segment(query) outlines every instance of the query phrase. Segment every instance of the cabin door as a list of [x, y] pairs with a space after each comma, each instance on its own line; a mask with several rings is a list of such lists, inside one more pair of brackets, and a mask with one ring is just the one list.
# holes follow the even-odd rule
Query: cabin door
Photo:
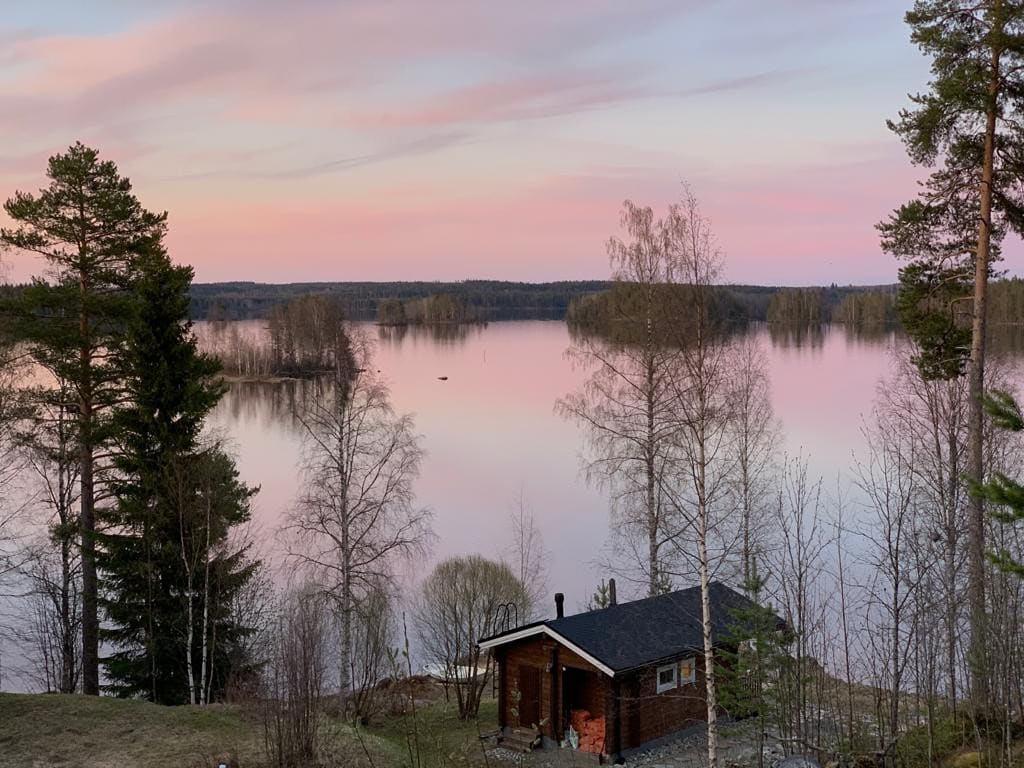
[[541, 680], [542, 670], [537, 667], [524, 666], [519, 666], [518, 681], [518, 687], [520, 698], [518, 703], [519, 717], [519, 726], [524, 727], [530, 727], [540, 723], [541, 717]]

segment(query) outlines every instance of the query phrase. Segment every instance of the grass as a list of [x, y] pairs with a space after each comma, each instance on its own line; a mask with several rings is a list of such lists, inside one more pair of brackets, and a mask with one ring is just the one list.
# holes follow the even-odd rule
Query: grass
[[[0, 694], [0, 767], [37, 768], [47, 767], [118, 768], [135, 765], [156, 768], [197, 768], [216, 765], [222, 760], [240, 768], [259, 768], [265, 764], [262, 724], [240, 707], [228, 705], [168, 707], [135, 700], [60, 695]], [[485, 732], [496, 728], [497, 706], [493, 698], [482, 702], [479, 721], [459, 721], [456, 704], [440, 699], [418, 705], [415, 723], [419, 746], [419, 761], [410, 752], [414, 722], [409, 715], [383, 716], [357, 733], [336, 719], [326, 720], [322, 738], [328, 765], [375, 768], [474, 768], [485, 765], [478, 738], [478, 727]]]
[[[406, 766], [410, 768], [473, 768], [486, 765], [480, 745], [479, 734], [495, 730], [497, 722], [497, 700], [485, 699], [481, 704], [478, 719], [465, 721], [459, 720], [457, 706], [453, 698], [450, 702], [439, 700], [418, 706], [415, 721], [408, 715], [383, 717], [379, 723], [370, 726], [363, 731], [378, 738], [386, 745], [394, 766]], [[415, 759], [417, 742], [419, 761]]]
[[262, 754], [262, 734], [258, 725], [247, 718], [238, 708], [218, 705], [206, 707], [166, 707], [139, 701], [66, 695], [0, 694], [0, 766], [82, 766], [101, 768], [143, 765], [155, 768], [187, 768], [216, 765], [217, 760], [235, 758], [244, 766], [256, 762]]

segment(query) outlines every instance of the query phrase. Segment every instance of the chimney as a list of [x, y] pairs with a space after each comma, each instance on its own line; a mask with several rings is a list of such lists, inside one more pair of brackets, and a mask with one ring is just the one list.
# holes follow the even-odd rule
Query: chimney
[[564, 618], [564, 597], [563, 593], [556, 593], [554, 597], [555, 598], [556, 612], [556, 618]]
[[614, 578], [610, 578], [608, 582], [608, 590], [609, 606], [617, 606], [616, 587], [616, 583]]

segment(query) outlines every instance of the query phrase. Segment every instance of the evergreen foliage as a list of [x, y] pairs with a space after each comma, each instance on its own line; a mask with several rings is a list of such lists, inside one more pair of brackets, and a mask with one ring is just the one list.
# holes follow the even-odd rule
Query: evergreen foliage
[[82, 665], [83, 693], [99, 693], [97, 582], [95, 559], [95, 507], [101, 471], [96, 455], [114, 439], [109, 417], [122, 396], [122, 354], [126, 323], [131, 311], [131, 291], [138, 274], [138, 259], [157, 250], [165, 230], [166, 215], [146, 212], [132, 192], [131, 185], [110, 161], [100, 161], [97, 151], [76, 143], [64, 153], [50, 157], [47, 172], [51, 184], [36, 195], [19, 191], [3, 205], [15, 227], [0, 229], [0, 245], [44, 257], [51, 271], [46, 279], [38, 278], [6, 306], [18, 338], [25, 341], [35, 362], [52, 373], [57, 381], [68, 382], [75, 395], [78, 474], [81, 487], [79, 538], [82, 567]]
[[998, 245], [1008, 231], [1024, 232], [1024, 193], [1017, 182], [1024, 170], [1024, 129], [1017, 118], [1024, 77], [1024, 4], [1018, 0], [989, 0], [977, 4], [956, 0], [918, 0], [906, 17], [915, 44], [932, 59], [932, 79], [929, 92], [912, 96], [913, 106], [887, 125], [902, 138], [913, 164], [928, 167], [942, 165], [931, 173], [918, 197], [895, 210], [888, 219], [879, 224], [883, 249], [904, 260], [897, 304], [902, 323], [921, 349], [917, 361], [927, 379], [956, 377], [965, 371], [971, 339], [969, 320], [972, 309], [983, 197], [980, 185], [986, 164], [986, 134], [995, 142], [991, 158], [991, 220], [986, 239], [990, 236], [992, 249], [985, 248], [988, 271], [999, 256]]
[[780, 677], [787, 663], [786, 632], [779, 625], [779, 619], [773, 610], [763, 604], [766, 580], [755, 571], [742, 587], [752, 606], [734, 610], [731, 616], [731, 627], [718, 652], [720, 667], [718, 671], [720, 701], [725, 711], [735, 718], [758, 717], [760, 741], [767, 727], [779, 715]]
[[[985, 483], [973, 485], [972, 491], [994, 505], [990, 510], [990, 516], [1003, 525], [1014, 525], [1024, 520], [1024, 485], [1002, 472], [994, 471]], [[985, 402], [986, 409], [995, 427], [1018, 433], [1024, 431], [1024, 418], [1018, 405], [1012, 396], [1006, 392], [996, 391], [987, 396]], [[1006, 548], [988, 552], [989, 559], [1002, 571], [1024, 578], [1024, 563], [1019, 562]]]
[[187, 315], [191, 268], [173, 265], [160, 249], [141, 261], [140, 277], [134, 289], [134, 312], [127, 325], [123, 359], [128, 405], [117, 411], [112, 422], [120, 443], [113, 505], [104, 511], [101, 563], [105, 586], [102, 603], [109, 622], [102, 635], [114, 650], [104, 661], [111, 691], [123, 696], [140, 696], [159, 703], [203, 703], [221, 694], [230, 674], [246, 664], [234, 651], [246, 628], [233, 623], [229, 604], [251, 575], [255, 564], [247, 558], [247, 547], [231, 542], [231, 529], [249, 519], [249, 501], [254, 491], [240, 482], [232, 460], [218, 448], [201, 446], [200, 435], [204, 420], [223, 393], [216, 361], [198, 352]]

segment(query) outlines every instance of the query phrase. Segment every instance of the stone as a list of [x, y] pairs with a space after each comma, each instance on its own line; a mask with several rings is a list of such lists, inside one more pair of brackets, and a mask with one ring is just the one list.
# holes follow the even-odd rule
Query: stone
[[821, 768], [816, 761], [808, 757], [800, 755], [793, 755], [782, 760], [778, 764], [778, 768]]

